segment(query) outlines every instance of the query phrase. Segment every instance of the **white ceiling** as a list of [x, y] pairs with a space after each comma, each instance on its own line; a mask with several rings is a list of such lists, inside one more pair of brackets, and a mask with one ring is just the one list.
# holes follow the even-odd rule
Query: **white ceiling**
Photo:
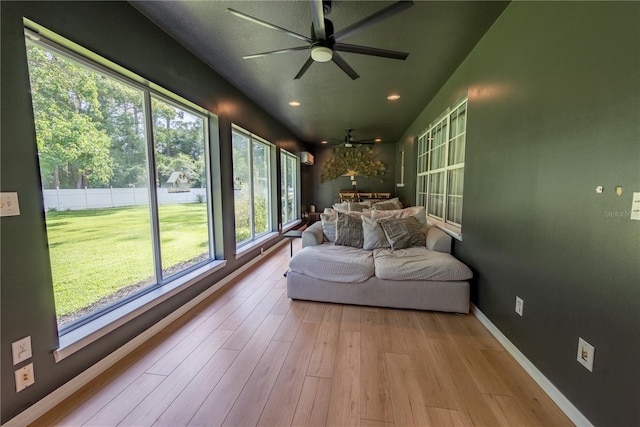
[[[408, 52], [410, 56], [404, 61], [347, 53], [340, 54], [361, 77], [353, 81], [332, 62], [314, 63], [300, 80], [293, 79], [310, 54], [307, 50], [244, 60], [243, 55], [304, 45], [303, 41], [237, 17], [227, 12], [228, 7], [309, 37], [311, 29], [310, 3], [306, 1], [130, 1], [133, 5], [184, 46], [287, 126], [302, 140], [314, 144], [329, 138], [342, 139], [348, 127], [355, 129], [354, 136], [358, 139], [382, 138], [384, 142], [396, 142], [501, 13], [508, 2], [480, 1], [416, 1], [413, 7], [345, 39], [344, 43]], [[337, 31], [394, 3], [387, 1], [334, 1], [329, 17]], [[385, 98], [392, 93], [401, 94], [401, 99], [392, 103]], [[303, 105], [295, 108], [288, 105], [291, 100], [298, 100]]]

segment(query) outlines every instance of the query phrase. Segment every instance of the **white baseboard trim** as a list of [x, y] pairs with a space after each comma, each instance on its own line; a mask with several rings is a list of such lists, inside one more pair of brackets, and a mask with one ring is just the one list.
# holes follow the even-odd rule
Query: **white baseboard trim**
[[275, 251], [288, 242], [287, 238], [282, 240], [266, 250], [262, 256], [258, 256], [222, 279], [213, 286], [200, 294], [121, 347], [52, 392], [1, 426], [4, 427], [20, 427], [31, 424], [102, 373], [122, 359], [131, 352], [193, 308], [247, 270], [260, 260], [264, 256]]
[[526, 358], [526, 357], [475, 305], [471, 305], [473, 313], [478, 319], [526, 371], [529, 375], [558, 406], [577, 427], [593, 427], [593, 425], [544, 375], [533, 363]]

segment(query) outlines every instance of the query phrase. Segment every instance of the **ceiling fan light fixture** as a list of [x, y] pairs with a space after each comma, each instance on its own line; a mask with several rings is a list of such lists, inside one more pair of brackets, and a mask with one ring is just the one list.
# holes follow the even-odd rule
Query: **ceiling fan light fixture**
[[323, 46], [313, 46], [311, 49], [311, 57], [314, 61], [319, 62], [326, 62], [331, 61], [333, 56], [333, 52], [330, 48]]

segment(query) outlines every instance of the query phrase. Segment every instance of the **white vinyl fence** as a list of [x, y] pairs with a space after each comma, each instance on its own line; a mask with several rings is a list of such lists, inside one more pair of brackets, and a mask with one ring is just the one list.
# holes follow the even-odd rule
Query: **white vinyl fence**
[[[148, 188], [98, 188], [86, 189], [43, 189], [44, 205], [46, 211], [54, 209], [59, 211], [92, 209], [144, 205], [149, 203]], [[189, 192], [169, 192], [167, 188], [157, 188], [158, 204], [198, 203], [206, 201], [206, 188], [191, 188]]]

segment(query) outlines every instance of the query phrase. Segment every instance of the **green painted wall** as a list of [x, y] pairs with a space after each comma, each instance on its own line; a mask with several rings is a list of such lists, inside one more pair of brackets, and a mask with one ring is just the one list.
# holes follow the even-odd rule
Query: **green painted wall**
[[[396, 147], [414, 156], [413, 138], [443, 111], [468, 92], [469, 100], [466, 151], [463, 223], [463, 241], [455, 244], [455, 254], [474, 269], [473, 302], [593, 424], [605, 426], [639, 426], [640, 378], [640, 221], [629, 220], [633, 192], [640, 192], [640, 2], [512, 2], [406, 133]], [[576, 362], [578, 336], [596, 346], [594, 370], [592, 374]], [[524, 318], [513, 312], [516, 295], [524, 299]], [[415, 178], [403, 191], [403, 196], [415, 202]], [[408, 175], [415, 177], [415, 163], [408, 162]], [[621, 197], [614, 193], [616, 185], [624, 187]], [[594, 192], [597, 185], [606, 187], [602, 195]]]
[[[312, 203], [316, 205], [317, 210], [321, 212], [325, 207], [330, 207], [338, 201], [339, 191], [352, 188], [350, 178], [348, 177], [341, 177], [334, 180], [321, 183], [320, 178], [323, 169], [322, 164], [332, 156], [332, 149], [328, 147], [320, 147], [315, 150], [315, 166], [306, 166], [310, 169], [311, 179]], [[379, 144], [371, 147], [376, 154], [376, 158], [383, 162], [385, 166], [385, 174], [378, 177], [372, 178], [356, 177], [357, 189], [361, 191], [374, 192], [388, 192], [395, 196], [396, 155], [395, 150], [395, 144]]]
[[[236, 261], [234, 256], [233, 194], [230, 137], [231, 123], [235, 123], [294, 153], [298, 153], [305, 148], [287, 129], [173, 40], [126, 2], [17, 2], [1, 1], [1, 91], [1, 191], [18, 191], [21, 216], [4, 218], [0, 221], [1, 277], [1, 340], [0, 344], [1, 400], [0, 423], [4, 423], [125, 343], [256, 255], [259, 251]], [[216, 252], [228, 259], [228, 267], [205, 282], [199, 283], [82, 350], [56, 364], [51, 353], [57, 346], [57, 331], [38, 167], [23, 30], [23, 16], [219, 115], [219, 147], [213, 147], [214, 164], [218, 164], [221, 173], [214, 175], [213, 199], [215, 206], [217, 246]], [[19, 393], [15, 393], [10, 343], [28, 335], [32, 337], [33, 356], [36, 384]], [[302, 193], [307, 195], [308, 177], [303, 176]]]

